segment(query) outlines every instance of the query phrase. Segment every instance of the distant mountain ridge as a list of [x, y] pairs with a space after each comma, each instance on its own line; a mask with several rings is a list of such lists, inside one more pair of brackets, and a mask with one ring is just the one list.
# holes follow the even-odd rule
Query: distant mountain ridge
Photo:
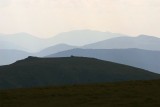
[[160, 51], [160, 38], [155, 37], [151, 36], [143, 35], [139, 35], [141, 36], [133, 37], [121, 37], [113, 38], [98, 42], [91, 44], [86, 45], [81, 48], [90, 49], [120, 49], [135, 48], [141, 49], [150, 50]]
[[[28, 52], [37, 52], [49, 47], [59, 44], [66, 44], [76, 46], [84, 45], [96, 42], [107, 39], [115, 37], [122, 36], [121, 34], [116, 34], [107, 32], [103, 32], [88, 30], [76, 30], [74, 31], [73, 31], [61, 33], [53, 37], [46, 39], [41, 39], [31, 35], [32, 34], [25, 33], [21, 33], [5, 35], [1, 34], [0, 37], [0, 41], [5, 41], [16, 45], [22, 47], [21, 50], [26, 50]], [[19, 50], [19, 48], [10, 48], [13, 49]], [[1, 46], [0, 48], [1, 50]]]
[[63, 51], [70, 50], [78, 47], [74, 46], [73, 46], [65, 44], [57, 44], [59, 45], [55, 45], [47, 48], [37, 53], [35, 53], [35, 56], [40, 56], [41, 57], [45, 56], [56, 53]]
[[46, 46], [43, 39], [38, 38], [31, 35], [32, 34], [24, 33], [16, 33], [16, 34], [0, 35], [0, 41], [3, 41], [15, 44], [16, 45], [22, 47], [20, 48], [10, 48], [13, 49], [17, 50], [21, 50], [25, 51], [24, 50], [28, 52], [35, 52], [37, 50], [41, 49], [42, 47], [45, 48]]
[[[5, 52], [1, 50], [13, 50], [9, 52], [11, 53], [17, 51], [17, 57], [14, 53], [14, 55], [10, 54], [9, 56], [13, 56], [16, 58], [10, 58], [15, 60], [12, 60], [12, 61], [8, 59], [8, 52], [4, 58], [3, 56], [5, 55], [0, 54], [2, 58], [1, 57], [0, 65], [4, 65], [11, 64], [11, 62], [14, 62], [20, 59], [19, 55], [23, 53], [27, 53], [25, 56], [20, 58], [22, 59], [30, 55], [35, 56], [42, 57], [46, 56], [60, 52], [76, 48], [89, 49], [126, 49], [135, 48], [145, 50], [149, 50], [160, 51], [160, 38], [154, 37], [152, 36], [142, 35], [135, 37], [130, 37], [120, 34], [106, 32], [102, 32], [87, 30], [75, 30], [77, 31], [65, 32], [57, 35], [57, 36], [47, 39], [43, 39], [37, 38], [29, 34], [25, 33], [9, 34], [11, 35], [0, 34], [0, 52]], [[157, 72], [157, 67], [153, 69], [148, 69], [150, 65], [148, 67], [145, 65], [146, 66], [148, 70], [152, 70]], [[82, 44], [85, 46], [81, 46], [69, 45], [70, 44], [82, 45]], [[88, 45], [84, 45], [86, 44], [88, 44]], [[91, 43], [94, 42], [96, 43]]]
[[116, 37], [127, 36], [123, 34], [122, 34], [107, 32], [103, 32], [91, 30], [75, 30], [68, 32], [64, 32], [59, 34], [54, 37], [53, 37], [55, 41], [59, 41], [59, 43], [68, 44], [68, 45], [77, 46], [81, 46], [93, 43], [104, 40]]
[[[121, 34], [107, 32], [103, 32], [87, 30], [76, 30], [74, 31], [73, 31], [61, 33], [53, 37], [46, 39], [42, 39], [38, 38], [26, 33], [20, 33], [7, 35], [3, 34], [0, 35], [0, 45], [1, 43], [0, 49], [12, 49], [25, 51], [35, 53], [33, 52], [38, 52], [43, 50], [46, 48], [57, 45], [61, 44], [65, 44], [73, 46], [78, 46], [82, 48], [89, 49], [120, 49], [135, 48], [149, 50], [158, 50], [159, 52], [160, 48], [159, 46], [160, 44], [160, 38], [154, 37], [152, 36], [142, 35], [135, 37], [131, 37]], [[7, 45], [8, 43], [8, 47]]]
[[160, 51], [154, 51], [138, 49], [71, 49], [73, 50], [69, 50], [61, 52], [47, 56], [45, 57], [67, 57], [72, 55], [79, 56], [88, 57], [92, 57], [97, 58], [103, 60], [110, 61], [123, 64], [128, 65], [145, 69], [153, 72], [160, 73], [160, 65], [159, 67], [160, 61]]
[[146, 80], [159, 79], [160, 75], [141, 69], [136, 68], [129, 66], [119, 64], [106, 61], [99, 60], [92, 58], [77, 57], [55, 58], [45, 58], [29, 57], [23, 60], [22, 60], [10, 65], [0, 67], [0, 89], [17, 88], [37, 87], [46, 86], [65, 85], [82, 84], [95, 83], [114, 82], [119, 81], [138, 80]]

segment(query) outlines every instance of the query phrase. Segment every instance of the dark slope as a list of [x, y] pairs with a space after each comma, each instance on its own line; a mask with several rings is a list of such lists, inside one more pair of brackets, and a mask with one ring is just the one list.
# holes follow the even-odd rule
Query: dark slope
[[11, 88], [30, 87], [45, 86], [62, 85], [81, 84], [92, 83], [113, 82], [117, 81], [138, 80], [145, 80], [156, 79], [160, 78], [160, 75], [153, 73], [140, 69], [132, 67], [105, 61], [103, 61], [91, 58], [76, 57], [56, 58], [43, 58], [29, 57], [29, 58], [17, 62], [11, 65], [7, 66], [0, 67], [0, 88]]
[[132, 66], [148, 70], [153, 72], [160, 73], [160, 51], [154, 51], [138, 49], [73, 49], [71, 50], [65, 51], [50, 55], [47, 57], [65, 57], [73, 55], [77, 56], [90, 57], [98, 58], [98, 59], [110, 61], [123, 64]]
[[0, 107], [160, 107], [160, 100], [159, 102], [160, 96], [160, 80], [155, 80], [153, 81], [133, 81], [118, 83], [95, 84], [93, 85], [79, 85], [60, 87], [49, 87], [45, 88], [27, 89], [20, 89], [14, 90], [0, 91]]

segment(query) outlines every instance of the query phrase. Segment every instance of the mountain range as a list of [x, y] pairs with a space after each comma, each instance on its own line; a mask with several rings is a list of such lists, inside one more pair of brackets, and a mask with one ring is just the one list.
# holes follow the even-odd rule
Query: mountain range
[[55, 58], [45, 58], [29, 57], [23, 60], [18, 61], [10, 65], [8, 65], [0, 67], [0, 89], [19, 88], [37, 87], [48, 86], [66, 85], [81, 84], [95, 83], [114, 82], [119, 81], [140, 80], [145, 80], [160, 79], [160, 75], [155, 73], [150, 72], [142, 69], [136, 68], [129, 66], [115, 63], [106, 61], [99, 60], [92, 58], [77, 57], [71, 56], [73, 57]]
[[86, 45], [81, 48], [94, 49], [120, 49], [135, 48], [149, 50], [153, 50], [160, 51], [160, 38], [155, 37], [146, 35], [139, 35], [141, 36], [133, 37], [121, 37], [113, 38], [98, 42], [91, 44]]
[[10, 49], [20, 50], [30, 52], [34, 52], [41, 49], [41, 48], [45, 48], [46, 47], [46, 43], [45, 45], [44, 40], [33, 36], [31, 34], [25, 33], [19, 33], [15, 34], [1, 35], [0, 36], [0, 41], [3, 41], [4, 43], [4, 45], [0, 47], [0, 49], [6, 49], [3, 47], [8, 45], [8, 42], [13, 44], [19, 47], [15, 48], [17, 47], [11, 47]]
[[138, 49], [154, 51], [160, 51], [160, 38], [144, 35], [139, 35], [141, 36], [133, 37], [126, 37], [128, 36], [124, 37], [125, 36], [110, 38], [112, 39], [108, 39], [94, 43], [82, 46], [77, 46], [64, 44], [60, 44], [52, 46], [50, 46], [50, 47], [43, 50], [37, 53], [40, 54], [42, 55], [40, 56], [45, 56], [63, 51], [75, 48], [88, 49], [131, 49], [129, 48], [134, 49], [134, 48]]
[[40, 51], [40, 52], [35, 53], [34, 56], [38, 56], [41, 57], [45, 56], [56, 53], [63, 51], [70, 50], [76, 48], [77, 48], [77, 46], [73, 46], [65, 44], [57, 44], [59, 45], [52, 46]]
[[103, 32], [91, 30], [75, 30], [73, 31], [61, 33], [57, 35], [54, 37], [53, 38], [56, 43], [57, 40], [57, 44], [60, 44], [61, 43], [70, 45], [75, 46], [81, 46], [93, 43], [100, 41], [106, 40], [111, 38], [125, 36], [127, 35], [122, 34], [107, 32]]
[[[135, 37], [130, 37], [125, 35], [113, 33], [106, 32], [102, 32], [87, 30], [77, 30], [75, 31], [65, 32], [51, 38], [47, 39], [42, 39], [34, 37], [32, 35], [25, 33], [19, 33], [11, 35], [0, 34], [0, 65], [7, 65], [15, 62], [15, 61], [23, 59], [29, 56], [46, 57], [58, 57], [69, 56], [73, 55], [77, 56], [92, 57], [97, 58], [103, 60], [110, 61], [123, 64], [132, 66], [137, 67], [148, 70], [153, 72], [160, 73], [159, 69], [160, 69], [159, 65], [160, 61], [159, 53], [160, 49], [160, 38], [154, 37], [152, 36], [142, 35]], [[80, 49], [75, 49], [78, 48]]]
[[[23, 33], [11, 34], [7, 35], [3, 34], [0, 35], [0, 43], [3, 42], [3, 43], [0, 47], [0, 49], [10, 49], [21, 50], [29, 52], [37, 52], [49, 47], [52, 46], [60, 44], [67, 44], [75, 46], [80, 46], [96, 42], [107, 39], [120, 36], [125, 36], [121, 34], [116, 34], [108, 32], [103, 32], [87, 30], [76, 30], [74, 31], [73, 31], [61, 33], [57, 35], [50, 38], [44, 39], [38, 38], [27, 33]], [[8, 48], [5, 48], [5, 46], [9, 46]], [[12, 45], [9, 45], [10, 43]], [[12, 46], [13, 44], [13, 48]], [[15, 45], [17, 46], [14, 46]]]

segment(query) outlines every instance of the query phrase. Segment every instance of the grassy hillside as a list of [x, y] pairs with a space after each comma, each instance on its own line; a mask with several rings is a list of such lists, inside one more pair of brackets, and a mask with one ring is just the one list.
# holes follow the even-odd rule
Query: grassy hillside
[[145, 80], [160, 79], [160, 75], [141, 69], [136, 68], [129, 66], [124, 65], [105, 61], [99, 60], [92, 58], [77, 57], [55, 58], [43, 58], [29, 57], [29, 58], [19, 61], [13, 64], [8, 66], [4, 66], [0, 67], [0, 87], [1, 89], [6, 88], [19, 88], [32, 87], [47, 86], [66, 85], [81, 84], [96, 83], [113, 82], [118, 81], [139, 80]]
[[160, 80], [154, 80], [152, 81], [135, 81], [116, 83], [97, 84], [93, 85], [76, 85], [72, 86], [54, 87], [43, 88], [27, 89], [20, 89], [12, 90], [0, 91], [0, 107], [159, 107], [160, 105]]

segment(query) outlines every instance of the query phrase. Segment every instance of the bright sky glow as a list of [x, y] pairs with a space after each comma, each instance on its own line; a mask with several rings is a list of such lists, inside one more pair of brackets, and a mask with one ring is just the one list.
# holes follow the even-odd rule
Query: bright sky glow
[[146, 34], [160, 37], [160, 0], [0, 0], [0, 33], [11, 33], [26, 32], [34, 35], [40, 37], [48, 37], [53, 36], [59, 33], [73, 30], [88, 29], [102, 31], [108, 31], [117, 33], [121, 33], [136, 36], [140, 34]]

